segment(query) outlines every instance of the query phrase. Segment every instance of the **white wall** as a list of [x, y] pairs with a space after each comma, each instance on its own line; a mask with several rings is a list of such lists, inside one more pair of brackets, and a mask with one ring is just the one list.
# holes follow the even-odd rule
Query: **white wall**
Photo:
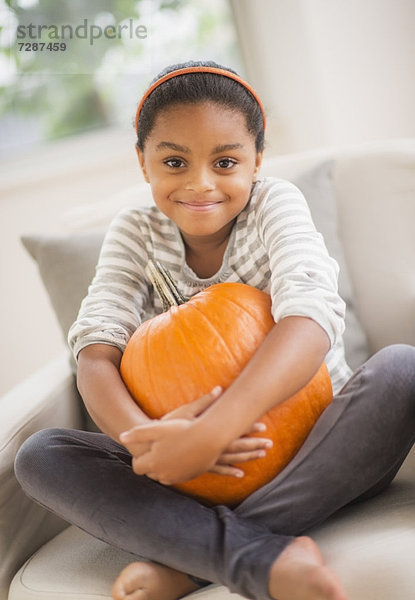
[[134, 131], [104, 131], [71, 138], [32, 149], [26, 155], [23, 151], [14, 158], [0, 163], [0, 275], [1, 281], [0, 308], [1, 345], [0, 364], [0, 395], [67, 348], [39, 277], [35, 263], [27, 254], [20, 242], [20, 235], [30, 233], [63, 233], [68, 231], [64, 216], [73, 207], [107, 198], [125, 188], [133, 185], [142, 180], [134, 148]]
[[245, 60], [247, 76], [263, 97], [269, 116], [268, 138], [270, 149], [282, 153], [306, 149], [327, 144], [332, 146], [380, 139], [413, 137], [415, 133], [415, 39], [414, 31], [415, 15], [415, 0], [255, 0], [231, 0]]

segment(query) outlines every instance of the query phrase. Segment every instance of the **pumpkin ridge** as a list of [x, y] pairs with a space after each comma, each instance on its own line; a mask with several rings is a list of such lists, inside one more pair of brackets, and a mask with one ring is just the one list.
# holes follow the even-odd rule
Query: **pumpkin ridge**
[[[154, 330], [154, 321], [150, 319], [148, 322], [146, 333], [146, 341], [144, 349], [145, 353], [146, 364], [151, 364], [151, 347], [150, 342], [151, 338], [150, 334], [152, 327]], [[155, 388], [154, 381], [151, 370], [147, 370], [148, 377], [149, 381], [149, 386], [152, 391], [153, 396]]]
[[225, 349], [230, 357], [231, 357], [233, 362], [236, 367], [240, 368], [240, 363], [235, 355], [230, 348], [225, 339], [218, 330], [205, 313], [198, 306], [193, 303], [189, 303], [192, 307], [194, 309], [199, 313], [208, 324], [210, 329], [214, 331], [216, 335], [216, 337], [220, 340], [222, 345]]
[[[184, 322], [181, 316], [180, 311], [175, 311], [174, 315], [171, 312], [171, 318], [175, 325], [176, 329], [176, 336], [179, 331], [181, 338], [182, 350], [185, 349], [188, 359], [187, 364], [192, 363], [192, 359], [194, 355], [192, 353], [192, 349], [189, 345], [189, 339], [184, 328]], [[175, 380], [179, 382], [180, 391], [182, 396], [185, 397], [187, 396], [184, 386], [185, 381], [180, 378], [178, 378]], [[205, 377], [201, 376], [204, 374], [200, 370], [200, 365], [197, 365], [200, 378], [201, 379], [205, 380]], [[190, 401], [196, 400], [198, 398], [192, 398]], [[171, 360], [172, 364], [174, 364], [174, 360]], [[193, 369], [195, 369], [195, 366], [193, 362]]]
[[[188, 354], [192, 358], [193, 370], [197, 365], [197, 371], [199, 378], [199, 382], [204, 382], [206, 387], [199, 386], [203, 393], [207, 393], [216, 385], [222, 385], [222, 387], [227, 387], [230, 381], [224, 383], [222, 376], [215, 377], [213, 382], [208, 366], [205, 363], [204, 359], [206, 355], [206, 347], [201, 343], [200, 338], [196, 338], [197, 342], [193, 341], [193, 347], [190, 341], [189, 337], [185, 335], [186, 346], [192, 346], [189, 350]], [[227, 367], [235, 372], [240, 372], [240, 366], [235, 357], [226, 343], [226, 339], [221, 336], [215, 326], [199, 307], [196, 307], [194, 303], [189, 302], [185, 305], [188, 313], [192, 308], [197, 314], [200, 323], [204, 322], [205, 332], [209, 338], [210, 332], [213, 332], [213, 337], [227, 355]], [[198, 355], [199, 360], [195, 363], [195, 343], [199, 352]], [[183, 322], [188, 329], [187, 321]]]
[[[244, 330], [244, 334], [245, 340], [249, 334], [250, 340], [249, 346], [258, 348], [258, 336], [253, 333], [258, 328], [262, 337], [261, 343], [268, 333], [269, 333], [270, 329], [262, 320], [258, 319], [256, 315], [254, 315], [242, 304], [233, 300], [228, 294], [221, 294], [222, 300], [226, 300], [227, 304], [231, 306], [237, 307], [243, 318], [251, 321], [250, 325], [245, 325]], [[237, 360], [238, 366], [240, 364]], [[273, 321], [272, 317], [269, 318]]]
[[[269, 329], [265, 326], [262, 320], [257, 318], [257, 316], [253, 314], [249, 311], [249, 303], [247, 306], [237, 301], [231, 296], [223, 292], [223, 297], [230, 303], [235, 305], [248, 315], [252, 319], [256, 326], [260, 326], [263, 331], [265, 335], [269, 333]], [[265, 294], [262, 290], [257, 290], [260, 291]]]

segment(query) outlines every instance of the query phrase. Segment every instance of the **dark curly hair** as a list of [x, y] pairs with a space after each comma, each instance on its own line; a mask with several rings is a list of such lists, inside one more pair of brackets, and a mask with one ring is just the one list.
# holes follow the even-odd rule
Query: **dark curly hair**
[[[255, 138], [256, 151], [261, 152], [264, 147], [264, 119], [260, 106], [248, 89], [238, 82], [220, 74], [197, 72], [195, 73], [181, 74], [166, 81], [152, 91], [144, 102], [139, 115], [137, 130], [137, 146], [142, 152], [146, 141], [154, 126], [157, 115], [163, 110], [170, 106], [180, 104], [194, 104], [205, 101], [210, 101], [230, 109], [239, 111], [245, 115], [248, 130]], [[212, 61], [191, 61], [168, 66], [153, 79], [151, 85], [164, 76], [176, 70], [189, 67], [212, 67], [222, 69], [238, 75], [234, 70], [220, 65]]]

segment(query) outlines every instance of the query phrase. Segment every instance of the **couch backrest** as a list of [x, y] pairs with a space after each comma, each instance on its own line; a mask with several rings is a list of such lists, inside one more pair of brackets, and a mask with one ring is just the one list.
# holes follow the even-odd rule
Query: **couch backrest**
[[[347, 147], [320, 149], [289, 155], [265, 158], [260, 175], [295, 179], [300, 174], [329, 159], [333, 159], [333, 183], [338, 215], [337, 227], [350, 275], [356, 312], [367, 335], [371, 352], [391, 343], [403, 342], [415, 345], [415, 138], [363, 144]], [[105, 229], [113, 216], [122, 206], [152, 203], [150, 185], [140, 184], [121, 191], [114, 197], [71, 210], [66, 218], [69, 229]]]
[[334, 158], [333, 181], [338, 213], [338, 231], [344, 250], [353, 286], [357, 313], [366, 332], [372, 351], [391, 343], [401, 342], [415, 345], [415, 139], [372, 143], [353, 147], [313, 151], [294, 155], [267, 159], [263, 165], [262, 174], [292, 178], [299, 172], [329, 158]]

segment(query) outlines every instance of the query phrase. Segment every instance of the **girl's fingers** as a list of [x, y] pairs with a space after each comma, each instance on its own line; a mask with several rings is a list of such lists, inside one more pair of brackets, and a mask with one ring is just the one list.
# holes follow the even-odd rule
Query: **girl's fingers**
[[127, 445], [131, 444], [151, 442], [158, 440], [164, 436], [171, 434], [178, 431], [182, 431], [189, 426], [189, 420], [176, 418], [176, 419], [159, 420], [155, 419], [146, 424], [140, 425], [120, 434], [119, 438], [121, 443]]
[[217, 464], [228, 465], [244, 462], [265, 457], [267, 451], [273, 446], [273, 442], [266, 438], [246, 437], [248, 438], [240, 438], [231, 443], [225, 450], [218, 459]]
[[249, 452], [257, 450], [265, 450], [270, 449], [273, 445], [273, 441], [267, 438], [251, 437], [244, 437], [233, 441], [226, 449], [224, 453], [229, 454], [242, 453]]
[[170, 418], [184, 418], [193, 419], [202, 413], [219, 398], [223, 391], [223, 389], [219, 386], [217, 386], [207, 394], [168, 413], [163, 419], [166, 420]]
[[129, 444], [151, 442], [155, 440], [158, 436], [160, 431], [160, 427], [162, 427], [161, 421], [157, 420], [152, 420], [149, 424], [137, 426], [127, 431], [121, 433], [119, 437], [121, 444]]
[[236, 467], [229, 465], [216, 464], [208, 471], [210, 472], [222, 475], [225, 475], [240, 478], [244, 477], [244, 472], [240, 469]]
[[255, 451], [236, 453], [225, 453], [220, 456], [218, 460], [217, 464], [224, 465], [231, 465], [237, 463], [245, 462], [256, 459], [262, 458], [266, 456], [266, 450], [253, 450]]
[[171, 485], [166, 481], [165, 481], [159, 477], [156, 473], [147, 473], [146, 476], [151, 479], [155, 481], [164, 485]]
[[257, 422], [253, 424], [251, 428], [247, 433], [251, 433], [264, 432], [266, 431], [267, 427], [264, 423], [260, 422]]
[[193, 417], [196, 417], [202, 413], [212, 404], [218, 399], [221, 394], [222, 394], [223, 390], [220, 386], [217, 386], [207, 394], [203, 396], [188, 404], [187, 407], [190, 410]]
[[136, 457], [140, 456], [150, 451], [151, 447], [151, 442], [147, 442], [143, 443], [134, 443], [126, 444], [126, 446], [125, 446], [130, 453], [132, 455]]
[[143, 464], [143, 463], [140, 456], [140, 458], [133, 458], [132, 463], [132, 468], [135, 474], [138, 475], [148, 475], [151, 471], [150, 472], [150, 467], [151, 466]]

